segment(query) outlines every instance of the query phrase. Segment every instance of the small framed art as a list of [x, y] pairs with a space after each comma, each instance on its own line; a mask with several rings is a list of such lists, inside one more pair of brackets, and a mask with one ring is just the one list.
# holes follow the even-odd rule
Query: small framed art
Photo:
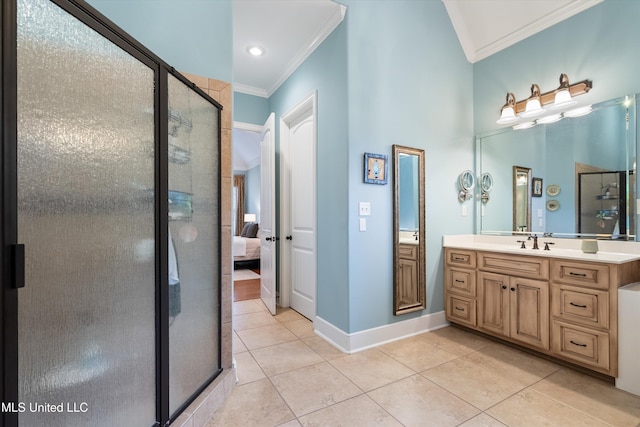
[[543, 187], [543, 179], [534, 177], [533, 179], [532, 177], [532, 196], [535, 197], [542, 197]]
[[388, 155], [369, 153], [364, 153], [364, 183], [385, 185], [388, 181]]

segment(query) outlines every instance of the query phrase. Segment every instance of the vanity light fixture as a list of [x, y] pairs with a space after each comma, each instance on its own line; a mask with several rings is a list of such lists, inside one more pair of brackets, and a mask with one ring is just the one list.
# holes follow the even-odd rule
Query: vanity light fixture
[[560, 84], [559, 88], [555, 90], [555, 95], [553, 104], [549, 107], [551, 110], [555, 110], [563, 108], [574, 105], [578, 102], [573, 100], [569, 89], [569, 80], [567, 75], [563, 73], [560, 76]]
[[506, 96], [506, 101], [505, 105], [501, 109], [501, 117], [497, 121], [498, 124], [508, 124], [516, 122], [518, 118], [515, 113], [515, 107], [516, 101], [514, 93], [509, 92]]
[[521, 117], [527, 118], [534, 117], [544, 114], [545, 111], [542, 106], [540, 95], [540, 87], [536, 84], [532, 84], [531, 89], [531, 95], [526, 101], [525, 111], [520, 114]]
[[516, 117], [533, 117], [543, 114], [547, 105], [549, 109], [559, 110], [563, 109], [576, 103], [575, 97], [589, 92], [592, 87], [592, 80], [584, 80], [570, 85], [567, 74], [560, 74], [560, 86], [556, 89], [544, 93], [540, 93], [540, 87], [536, 84], [532, 84], [530, 97], [521, 101], [515, 101], [515, 106], [511, 104], [512, 92], [507, 93], [507, 102], [500, 110], [501, 115], [497, 122], [499, 124], [510, 124], [515, 122], [511, 113], [510, 109], [513, 108], [513, 112]]
[[562, 119], [562, 114], [558, 113], [556, 114], [552, 114], [541, 118], [536, 120], [537, 125], [538, 124], [545, 124], [554, 123]]
[[516, 125], [512, 126], [514, 130], [518, 130], [527, 129], [535, 126], [536, 122], [532, 121], [528, 122], [526, 122]]
[[592, 105], [588, 105], [582, 107], [576, 108], [568, 111], [563, 114], [565, 115], [563, 116], [572, 118], [581, 117], [590, 114], [592, 111]]

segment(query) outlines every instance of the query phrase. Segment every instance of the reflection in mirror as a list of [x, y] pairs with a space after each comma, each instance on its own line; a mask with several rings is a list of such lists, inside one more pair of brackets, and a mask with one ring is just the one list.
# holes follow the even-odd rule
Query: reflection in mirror
[[491, 174], [486, 172], [481, 175], [481, 201], [486, 204], [489, 200], [491, 191], [493, 187], [493, 178]]
[[401, 146], [393, 145], [394, 188], [393, 201], [393, 228], [394, 242], [393, 246], [394, 260], [394, 315], [426, 309], [425, 246], [425, 236], [424, 173], [424, 150]]
[[529, 232], [531, 229], [531, 169], [519, 166], [513, 166], [513, 226], [512, 230], [518, 232]]
[[[502, 129], [477, 138], [479, 166], [478, 175], [488, 172], [492, 174], [494, 183], [490, 202], [483, 205], [478, 226], [478, 233], [510, 235], [514, 230], [514, 219], [509, 206], [514, 206], [513, 177], [513, 165], [526, 165], [536, 177], [540, 177], [547, 186], [543, 189], [542, 196], [533, 198], [530, 211], [536, 219], [529, 224], [527, 232], [540, 233], [553, 233], [553, 237], [583, 237], [603, 239], [635, 239], [635, 205], [636, 193], [635, 174], [636, 140], [636, 96], [632, 95], [593, 105], [591, 113], [581, 117], [567, 117], [555, 123], [534, 126], [525, 130]], [[605, 184], [610, 183], [607, 179], [582, 179], [583, 183], [581, 188], [581, 175], [604, 172], [622, 174], [618, 183], [622, 200], [613, 209], [613, 203], [607, 201]], [[563, 189], [556, 194], [548, 192], [548, 186]], [[549, 201], [557, 209], [549, 209], [547, 205]], [[596, 203], [586, 203], [591, 199]], [[617, 215], [609, 215], [615, 210]]]

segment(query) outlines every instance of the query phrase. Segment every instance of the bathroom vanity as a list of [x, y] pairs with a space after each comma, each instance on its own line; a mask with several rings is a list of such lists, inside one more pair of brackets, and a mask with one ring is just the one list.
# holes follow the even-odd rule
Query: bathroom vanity
[[[640, 250], [635, 242], [601, 241], [599, 253], [589, 254], [581, 252], [579, 239], [542, 239], [538, 249], [532, 249], [532, 242], [525, 243], [526, 249], [518, 242], [527, 239], [520, 236], [497, 236], [468, 235], [443, 237], [444, 261], [445, 310], [447, 320], [573, 364], [613, 377], [618, 376], [618, 288], [640, 280]], [[544, 242], [551, 243], [550, 250], [543, 250]]]

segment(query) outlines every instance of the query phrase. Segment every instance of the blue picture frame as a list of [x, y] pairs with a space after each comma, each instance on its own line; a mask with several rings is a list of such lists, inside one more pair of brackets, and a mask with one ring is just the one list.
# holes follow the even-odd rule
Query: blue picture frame
[[364, 183], [384, 185], [388, 182], [388, 155], [369, 153], [364, 153]]

